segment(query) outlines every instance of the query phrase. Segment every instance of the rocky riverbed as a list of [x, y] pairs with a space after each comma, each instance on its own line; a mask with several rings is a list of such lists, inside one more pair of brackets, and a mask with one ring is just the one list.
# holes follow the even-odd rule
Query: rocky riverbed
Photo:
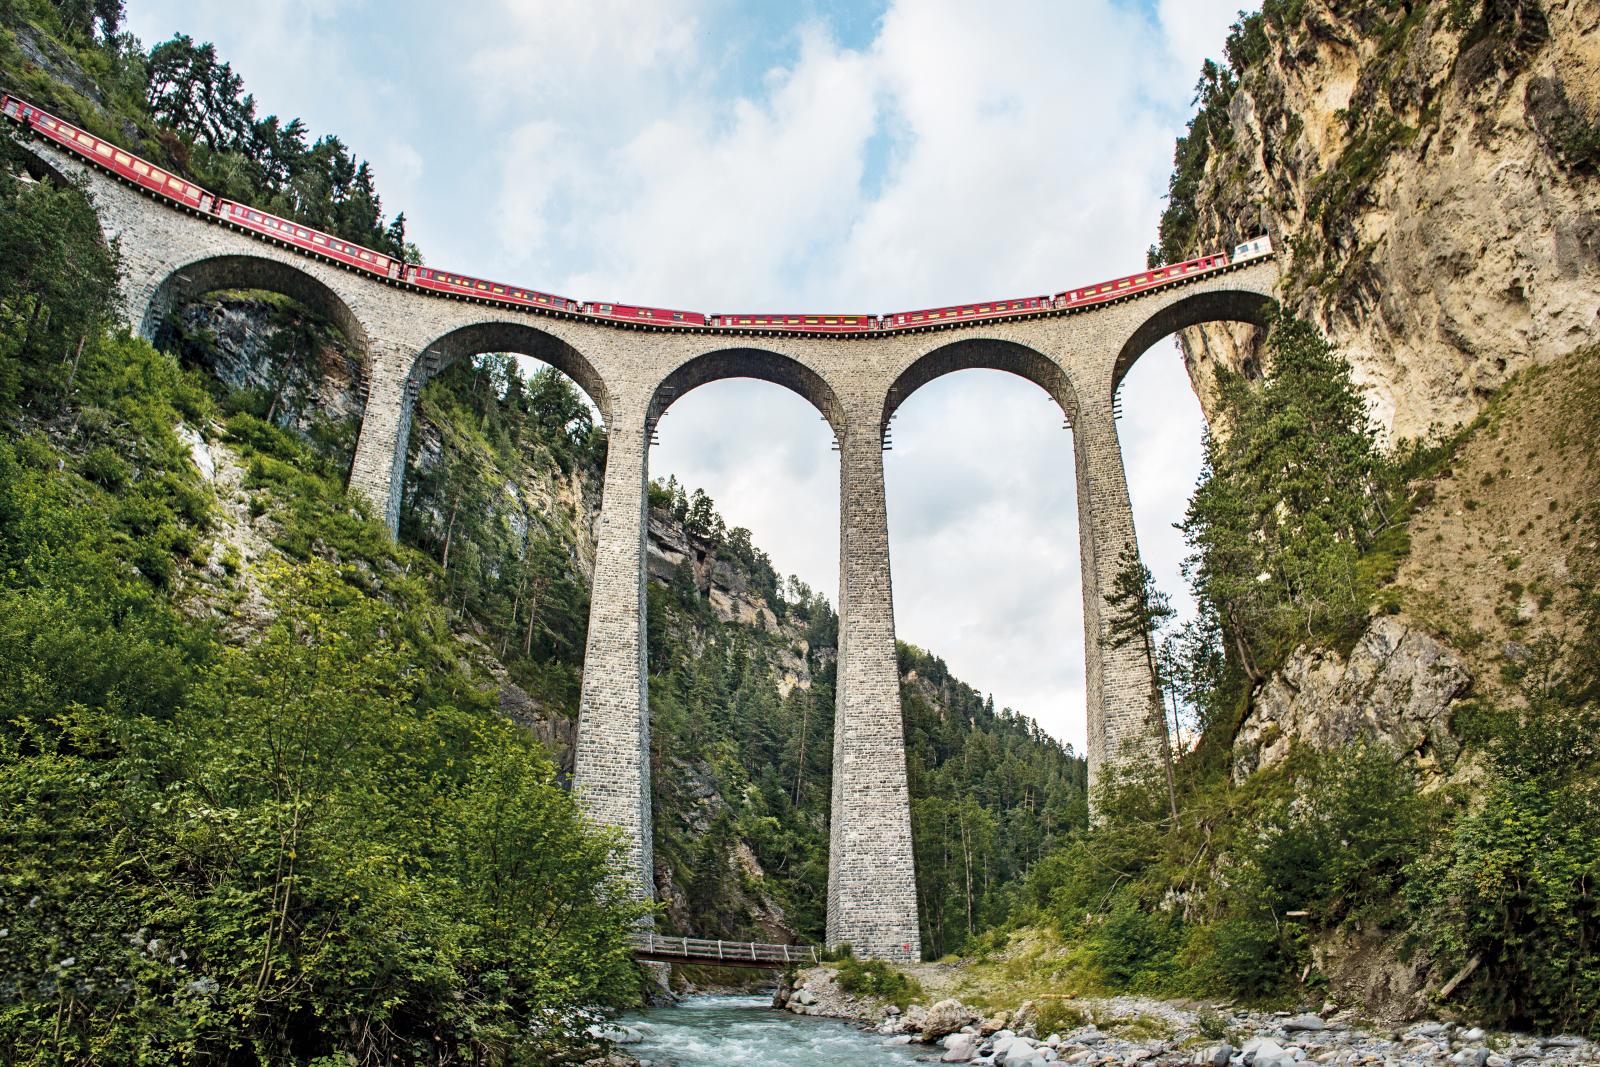
[[1518, 1067], [1523, 1064], [1600, 1065], [1600, 1045], [1577, 1036], [1537, 1036], [1484, 1030], [1449, 1022], [1425, 1020], [1390, 1028], [1363, 1022], [1353, 1012], [1326, 1005], [1319, 1011], [1270, 1013], [1135, 997], [1053, 998], [1043, 1003], [1029, 1001], [1010, 1011], [984, 1012], [951, 998], [901, 1007], [844, 993], [832, 968], [822, 967], [800, 972], [791, 988], [780, 989], [775, 1004], [794, 1014], [851, 1019], [873, 1027], [886, 1045], [918, 1048], [922, 1060], [1018, 1067], [1057, 1063], [1080, 1065], [1211, 1065], [1215, 1067], [1290, 1067], [1301, 1064], [1324, 1064], [1338, 1067], [1465, 1064], [1477, 1067]]

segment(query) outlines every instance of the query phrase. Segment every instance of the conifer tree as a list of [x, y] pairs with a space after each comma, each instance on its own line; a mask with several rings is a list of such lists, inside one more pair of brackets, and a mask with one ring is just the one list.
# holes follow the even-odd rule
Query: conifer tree
[[1157, 658], [1157, 632], [1176, 615], [1168, 596], [1159, 590], [1151, 573], [1139, 557], [1136, 547], [1130, 543], [1122, 552], [1109, 601], [1112, 611], [1104, 641], [1111, 649], [1136, 645], [1144, 659], [1149, 677], [1152, 724], [1160, 744], [1172, 818], [1176, 823], [1178, 814], [1171, 744], [1165, 719], [1162, 677]]

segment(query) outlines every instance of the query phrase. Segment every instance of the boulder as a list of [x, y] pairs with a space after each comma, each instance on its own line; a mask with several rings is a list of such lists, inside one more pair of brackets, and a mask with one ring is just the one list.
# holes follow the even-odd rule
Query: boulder
[[1299, 1032], [1317, 1032], [1326, 1029], [1327, 1023], [1317, 1015], [1308, 1013], [1296, 1016], [1286, 1020], [1283, 1024], [1284, 1029], [1290, 1033]]
[[943, 1042], [945, 1051], [941, 1058], [941, 1062], [950, 1063], [964, 1063], [974, 1058], [978, 1047], [978, 1040], [974, 1035], [957, 1033], [947, 1036]]
[[1021, 1067], [1036, 1057], [1036, 1050], [1033, 1042], [1024, 1036], [1015, 1036], [1003, 1043], [996, 1041], [994, 1062], [1002, 1067]]
[[1257, 1036], [1247, 1041], [1242, 1049], [1243, 1063], [1248, 1067], [1279, 1067], [1280, 1062], [1290, 1064], [1294, 1062], [1293, 1057], [1276, 1041], [1269, 1037]]
[[947, 999], [938, 1002], [928, 1009], [921, 1026], [922, 1040], [926, 1042], [932, 1042], [957, 1031], [978, 1019], [976, 1012], [954, 999]]

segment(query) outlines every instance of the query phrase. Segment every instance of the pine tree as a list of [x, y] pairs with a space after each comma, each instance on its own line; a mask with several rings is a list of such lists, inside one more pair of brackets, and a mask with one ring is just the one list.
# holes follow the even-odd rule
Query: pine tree
[[1178, 816], [1172, 749], [1165, 718], [1162, 677], [1157, 658], [1157, 633], [1176, 615], [1169, 598], [1159, 590], [1152, 574], [1139, 557], [1136, 547], [1130, 543], [1121, 554], [1112, 592], [1108, 599], [1112, 611], [1104, 641], [1111, 649], [1137, 645], [1144, 658], [1150, 683], [1150, 705], [1154, 728], [1160, 744], [1172, 818], [1176, 824]]

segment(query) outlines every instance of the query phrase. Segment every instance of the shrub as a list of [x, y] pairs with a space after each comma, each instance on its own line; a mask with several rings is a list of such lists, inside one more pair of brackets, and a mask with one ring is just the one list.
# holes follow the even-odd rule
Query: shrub
[[91, 450], [83, 459], [82, 470], [86, 477], [104, 487], [111, 489], [119, 488], [127, 481], [130, 472], [126, 464], [114, 450], [106, 446], [100, 446]]
[[843, 991], [853, 996], [868, 997], [905, 1005], [921, 991], [919, 985], [903, 972], [882, 961], [876, 960], [862, 961], [847, 955], [838, 968], [838, 984]]

